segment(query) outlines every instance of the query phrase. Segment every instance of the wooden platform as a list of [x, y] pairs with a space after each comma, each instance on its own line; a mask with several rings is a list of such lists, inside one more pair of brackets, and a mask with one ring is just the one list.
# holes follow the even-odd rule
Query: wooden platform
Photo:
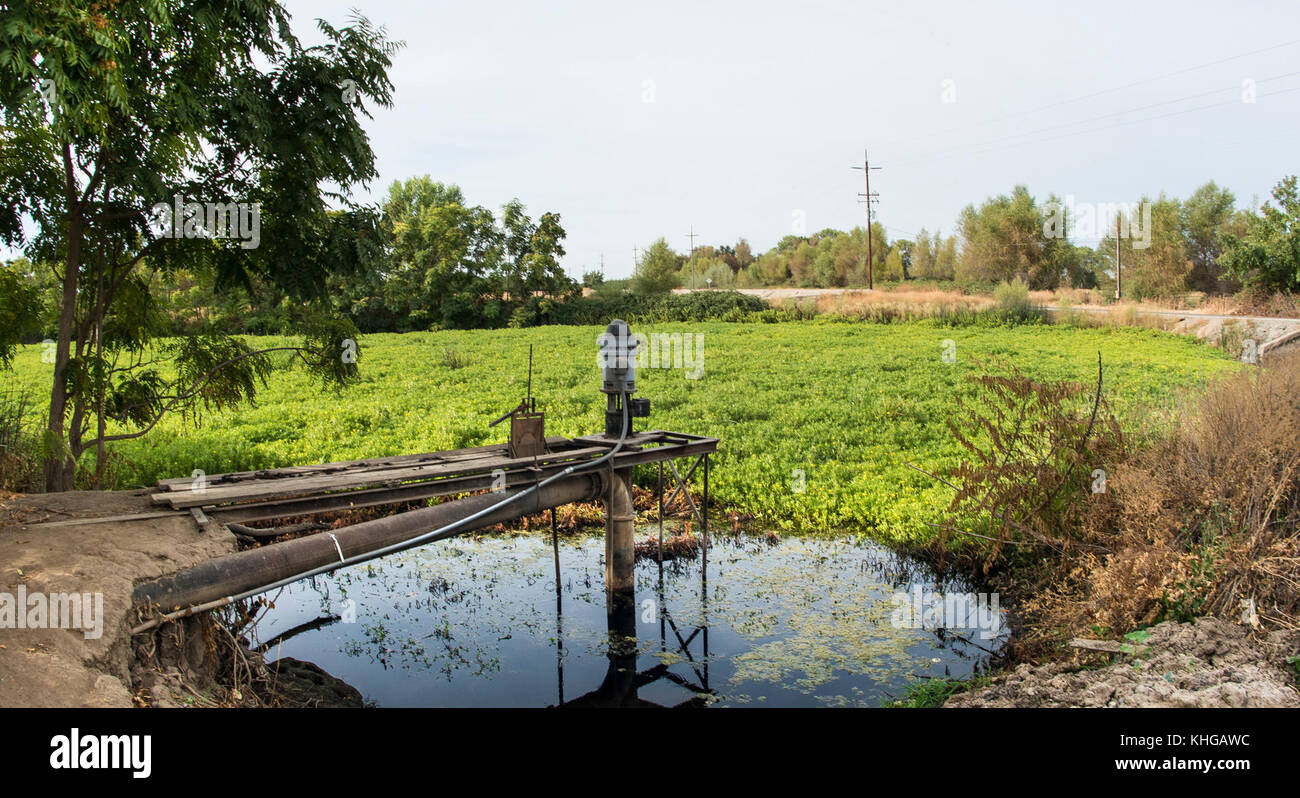
[[[510, 458], [505, 444], [305, 466], [210, 475], [200, 484], [190, 478], [162, 479], [151, 499], [157, 505], [179, 511], [192, 511], [201, 524], [208, 520], [220, 523], [241, 523], [385, 504], [474, 491], [531, 484], [568, 467], [600, 458], [617, 442], [599, 435], [574, 438], [547, 437], [545, 454], [527, 458]], [[611, 462], [614, 469], [715, 452], [719, 439], [658, 430], [630, 435]]]

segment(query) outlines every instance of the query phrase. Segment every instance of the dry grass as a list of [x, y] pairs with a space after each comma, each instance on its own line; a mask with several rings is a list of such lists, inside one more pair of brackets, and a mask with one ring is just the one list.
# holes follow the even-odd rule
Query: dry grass
[[861, 318], [872, 317], [882, 314], [890, 314], [897, 318], [925, 318], [950, 314], [957, 311], [978, 311], [990, 308], [995, 304], [991, 296], [969, 296], [957, 292], [937, 290], [910, 291], [897, 289], [885, 292], [848, 292], [836, 295], [823, 295], [816, 298], [816, 306], [819, 313]]
[[948, 561], [984, 572], [1015, 599], [1022, 626], [1008, 654], [1021, 660], [1054, 655], [1071, 636], [1116, 636], [1165, 620], [1184, 621], [1207, 615], [1266, 629], [1300, 629], [1300, 352], [1278, 354], [1263, 367], [1223, 378], [1200, 395], [1186, 398], [1173, 417], [1138, 419], [1121, 430], [1096, 394], [1079, 385], [1040, 383], [1017, 374], [979, 377], [981, 407], [966, 407], [953, 430], [968, 452], [967, 461], [948, 476], [957, 493], [949, 510], [954, 514], [928, 554], [941, 565]]
[[1300, 352], [1279, 357], [1266, 368], [1224, 379], [1185, 409], [1165, 439], [1116, 467], [1107, 496], [1094, 505], [1090, 521], [1094, 539], [1105, 541], [1109, 552], [1090, 552], [1078, 558], [1070, 575], [1033, 604], [1046, 626], [1067, 633], [1103, 630], [1120, 633], [1165, 619], [1185, 620], [1203, 614], [1250, 621], [1253, 606], [1259, 624], [1268, 628], [1300, 629]]

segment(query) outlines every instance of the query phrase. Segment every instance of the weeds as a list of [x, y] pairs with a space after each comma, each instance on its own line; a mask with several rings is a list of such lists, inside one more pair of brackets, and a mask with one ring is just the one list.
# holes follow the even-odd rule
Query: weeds
[[455, 370], [462, 368], [469, 365], [470, 361], [468, 357], [458, 350], [453, 348], [444, 348], [442, 354], [442, 362], [448, 369]]
[[975, 690], [991, 684], [991, 677], [978, 673], [965, 680], [941, 678], [919, 680], [908, 685], [902, 697], [885, 702], [886, 706], [898, 708], [933, 708], [943, 706], [946, 701], [954, 695]]
[[32, 423], [33, 406], [28, 394], [13, 388], [0, 395], [0, 489], [18, 492], [26, 491], [40, 479], [40, 437], [34, 431]]

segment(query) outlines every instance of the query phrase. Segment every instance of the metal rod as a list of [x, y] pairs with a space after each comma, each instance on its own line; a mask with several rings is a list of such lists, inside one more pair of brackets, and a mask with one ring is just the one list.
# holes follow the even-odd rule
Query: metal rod
[[550, 512], [554, 564], [555, 572], [556, 606], [556, 623], [558, 702], [559, 706], [564, 703], [563, 680], [563, 642], [561, 574], [558, 541], [558, 530], [556, 520], [556, 509], [552, 508]]
[[707, 692], [709, 688], [708, 674], [709, 670], [707, 602], [707, 574], [709, 539], [707, 520], [708, 516], [709, 484], [709, 458], [707, 452], [703, 455], [704, 465], [703, 521], [702, 525], [704, 532], [704, 543], [702, 557], [702, 592], [701, 601], [703, 633], [703, 670], [702, 685]]
[[[675, 498], [678, 493], [682, 493], [686, 499], [693, 512], [695, 519], [703, 524], [701, 515], [688, 489], [686, 483], [681, 477], [677, 470], [673, 461], [669, 460], [668, 463], [670, 469], [674, 476], [678, 481], [678, 487], [670, 497], [669, 503]], [[699, 465], [700, 461], [698, 458], [694, 467], [693, 466], [688, 474], [687, 479], [695, 472], [695, 466]]]
[[660, 565], [661, 583], [662, 581], [663, 547], [664, 539], [664, 523], [663, 464], [661, 460], [658, 465], [658, 485], [657, 489], [658, 509], [658, 561]]

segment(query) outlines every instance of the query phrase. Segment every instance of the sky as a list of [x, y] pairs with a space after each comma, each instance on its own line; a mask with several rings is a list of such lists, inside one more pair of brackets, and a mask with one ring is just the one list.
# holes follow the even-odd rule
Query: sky
[[1265, 198], [1277, 180], [1300, 169], [1300, 2], [1282, 2], [879, 2], [454, 2], [415, 0], [284, 0], [300, 39], [318, 43], [315, 18], [342, 25], [353, 7], [406, 43], [393, 63], [394, 107], [373, 109], [368, 126], [381, 178], [358, 196], [378, 202], [393, 181], [423, 174], [460, 186], [469, 202], [495, 209], [517, 196], [534, 216], [557, 211], [567, 232], [563, 265], [575, 278], [604, 262], [607, 277], [629, 276], [635, 251], [662, 236], [680, 252], [695, 244], [732, 244], [742, 236], [760, 253], [789, 233], [861, 225], [864, 147], [870, 155], [877, 216], [892, 237], [910, 237], [922, 228], [952, 232], [960, 209], [1023, 184], [1040, 200], [1052, 193], [1080, 202], [1117, 203], [1165, 193], [1183, 198], [1209, 179], [1235, 192], [1240, 207]]

